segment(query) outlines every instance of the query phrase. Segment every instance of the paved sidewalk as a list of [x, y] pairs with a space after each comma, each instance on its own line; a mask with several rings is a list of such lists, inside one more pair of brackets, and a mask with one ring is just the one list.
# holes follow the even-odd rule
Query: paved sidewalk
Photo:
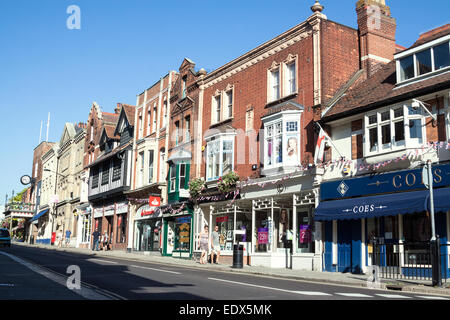
[[[210, 264], [202, 265], [197, 262], [192, 260], [161, 256], [159, 253], [149, 253], [118, 251], [93, 251], [89, 249], [81, 248], [62, 248], [46, 245], [32, 245], [24, 243], [12, 243], [16, 245], [31, 247], [35, 247], [50, 250], [70, 252], [89, 255], [141, 261], [146, 262], [152, 262], [170, 265], [180, 265], [202, 269], [262, 275], [317, 282], [335, 284], [365, 287], [370, 287], [375, 288], [368, 281], [369, 276], [345, 273], [340, 273], [309, 271], [292, 270], [288, 269], [277, 269], [255, 266], [245, 266], [241, 269], [234, 269], [230, 265], [214, 264]], [[443, 288], [431, 287], [431, 280], [424, 281], [416, 280], [407, 280], [381, 279], [378, 288], [383, 289], [389, 289], [410, 292], [450, 296], [450, 281], [443, 283]]]

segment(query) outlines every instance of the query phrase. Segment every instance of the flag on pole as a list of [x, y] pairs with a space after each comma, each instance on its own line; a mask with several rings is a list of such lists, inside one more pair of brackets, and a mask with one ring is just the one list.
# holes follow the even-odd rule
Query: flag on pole
[[319, 160], [322, 161], [323, 159], [325, 145], [327, 138], [325, 131], [321, 128], [316, 146], [314, 158], [314, 164], [317, 165]]

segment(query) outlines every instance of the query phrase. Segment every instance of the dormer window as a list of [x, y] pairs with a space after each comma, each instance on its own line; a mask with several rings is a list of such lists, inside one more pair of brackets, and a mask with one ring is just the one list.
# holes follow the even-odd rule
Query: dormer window
[[395, 58], [397, 62], [397, 81], [398, 83], [425, 75], [450, 67], [450, 44], [449, 40], [450, 36], [448, 36], [443, 39], [439, 39], [412, 49], [408, 50], [396, 55]]

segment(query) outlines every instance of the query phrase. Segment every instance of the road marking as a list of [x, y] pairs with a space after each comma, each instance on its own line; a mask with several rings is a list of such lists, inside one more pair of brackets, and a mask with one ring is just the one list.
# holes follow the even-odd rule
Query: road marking
[[118, 264], [118, 262], [111, 261], [99, 259], [91, 258], [86, 260], [89, 261], [97, 261], [107, 263], [114, 264]]
[[306, 295], [311, 295], [330, 296], [331, 294], [324, 293], [320, 292], [302, 291], [296, 291], [283, 289], [258, 285], [253, 284], [234, 281], [221, 279], [213, 278], [207, 278], [210, 280], [225, 282], [235, 284], [246, 286], [254, 287], [272, 290], [284, 292], [289, 293], [301, 294]]
[[130, 265], [130, 267], [140, 268], [145, 269], [157, 271], [170, 273], [175, 274], [182, 274], [179, 272], [171, 271], [162, 269], [158, 269], [154, 268], [145, 267], [134, 265]]
[[399, 295], [391, 294], [376, 294], [377, 296], [386, 297], [384, 298], [400, 299], [409, 299], [412, 297]]
[[440, 297], [434, 296], [415, 296], [418, 298], [428, 299], [435, 300], [449, 300], [449, 298]]
[[361, 298], [373, 298], [372, 296], [358, 293], [335, 293], [335, 294], [344, 296], [348, 297]]
[[23, 265], [28, 268], [34, 272], [39, 274], [65, 287], [69, 290], [87, 299], [92, 300], [111, 300], [111, 298], [105, 295], [99, 293], [85, 286], [81, 286], [80, 290], [71, 290], [67, 288], [67, 276], [63, 276], [51, 271], [47, 271], [44, 269], [34, 264], [28, 262], [20, 258], [8, 253], [0, 251], [0, 253]]
[[292, 292], [303, 295], [314, 296], [331, 296], [331, 294], [321, 292], [307, 291], [292, 291]]

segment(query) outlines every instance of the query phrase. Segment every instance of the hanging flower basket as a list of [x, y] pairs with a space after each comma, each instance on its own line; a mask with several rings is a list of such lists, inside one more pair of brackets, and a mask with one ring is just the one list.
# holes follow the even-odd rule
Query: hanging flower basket
[[196, 199], [199, 197], [202, 192], [206, 189], [205, 182], [203, 179], [199, 178], [190, 181], [189, 184], [189, 189], [190, 197], [195, 200]]
[[218, 189], [223, 193], [228, 193], [234, 189], [235, 189], [237, 181], [239, 181], [239, 176], [236, 172], [232, 171], [231, 171], [218, 179]]

